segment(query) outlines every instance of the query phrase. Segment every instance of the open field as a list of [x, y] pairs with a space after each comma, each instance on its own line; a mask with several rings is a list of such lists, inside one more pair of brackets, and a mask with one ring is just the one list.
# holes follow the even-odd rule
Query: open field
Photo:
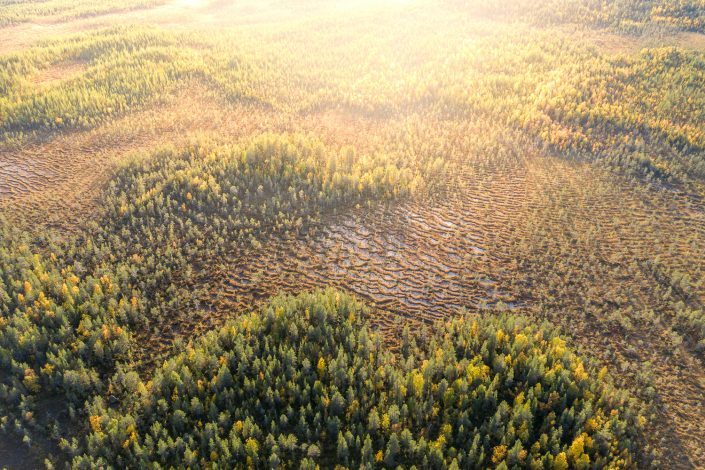
[[705, 468], [705, 136], [705, 5], [700, 1], [597, 2], [408, 0], [368, 2], [186, 0], [111, 2], [0, 2], [0, 360], [0, 467], [40, 466], [44, 458], [58, 468], [142, 468], [155, 463], [180, 467], [409, 468]]

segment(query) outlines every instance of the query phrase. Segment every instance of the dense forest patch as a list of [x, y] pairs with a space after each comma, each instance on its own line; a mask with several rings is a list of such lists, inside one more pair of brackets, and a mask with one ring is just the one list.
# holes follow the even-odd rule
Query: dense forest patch
[[568, 349], [564, 341], [546, 326], [534, 326], [512, 317], [462, 318], [439, 324], [425, 336], [404, 332], [399, 356], [392, 355], [366, 321], [367, 308], [346, 294], [334, 290], [277, 298], [258, 312], [243, 317], [193, 343], [159, 369], [151, 382], [145, 385], [125, 375], [123, 389], [130, 402], [128, 413], [115, 412], [99, 398], [90, 407], [88, 453], [73, 460], [76, 468], [111, 467], [177, 466], [266, 467], [314, 468], [338, 463], [350, 468], [391, 468], [416, 465], [421, 468], [507, 467], [554, 468], [628, 467], [634, 464], [642, 420], [630, 406], [627, 398], [610, 387], [606, 370], [597, 371]]

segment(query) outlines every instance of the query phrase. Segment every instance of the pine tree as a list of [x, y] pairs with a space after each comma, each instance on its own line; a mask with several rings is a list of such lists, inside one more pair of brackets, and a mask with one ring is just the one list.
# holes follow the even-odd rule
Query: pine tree
[[390, 466], [394, 466], [397, 460], [397, 456], [400, 450], [399, 441], [396, 433], [392, 433], [389, 439], [386, 450], [384, 458], [385, 463]]
[[344, 463], [347, 467], [349, 460], [349, 454], [348, 445], [341, 431], [338, 434], [336, 456], [337, 454], [338, 461]]

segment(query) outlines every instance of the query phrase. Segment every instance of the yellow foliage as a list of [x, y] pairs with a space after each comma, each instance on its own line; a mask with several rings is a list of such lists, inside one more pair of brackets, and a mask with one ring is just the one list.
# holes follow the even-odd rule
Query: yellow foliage
[[598, 373], [598, 379], [599, 381], [603, 381], [606, 376], [608, 372], [608, 371], [607, 367], [603, 367]]
[[514, 342], [517, 347], [522, 348], [528, 343], [528, 337], [522, 333], [520, 333], [515, 336], [515, 338]]
[[577, 362], [574, 368], [574, 375], [577, 381], [582, 381], [587, 379], [588, 375], [584, 369], [584, 368], [583, 364], [581, 360], [577, 360]]
[[555, 458], [553, 464], [553, 470], [567, 470], [568, 468], [568, 463], [567, 458], [565, 452], [560, 452]]
[[98, 433], [101, 432], [101, 420], [100, 416], [95, 415], [91, 415], [90, 417], [89, 415], [89, 423], [91, 428], [94, 433]]
[[489, 368], [486, 364], [475, 365], [471, 364], [467, 366], [466, 372], [468, 376], [468, 381], [473, 382], [478, 379], [484, 381], [488, 378], [489, 374]]
[[424, 379], [423, 375], [419, 372], [415, 371], [412, 376], [412, 382], [416, 395], [420, 396], [423, 392], [424, 383]]
[[435, 447], [439, 449], [441, 449], [445, 446], [446, 442], [446, 437], [443, 435], [441, 435], [431, 444]]
[[258, 452], [259, 448], [258, 442], [254, 439], [252, 438], [248, 438], [245, 445], [246, 449], [248, 452], [248, 454], [255, 454]]
[[585, 438], [586, 435], [584, 433], [579, 436], [575, 438], [570, 447], [570, 454], [571, 460], [576, 461], [582, 456], [584, 452]]
[[55, 366], [53, 364], [47, 363], [41, 368], [42, 373], [43, 373], [48, 376], [50, 376], [51, 375], [53, 371]]
[[440, 431], [442, 435], [446, 436], [450, 436], [452, 433], [452, 425], [448, 423], [444, 423], [446, 424], [443, 424]]
[[492, 462], [495, 464], [501, 463], [505, 459], [507, 451], [507, 446], [505, 445], [500, 445], [493, 448]]
[[31, 391], [35, 393], [39, 391], [40, 387], [37, 376], [33, 369], [29, 368], [25, 368], [24, 373], [23, 384]]
[[553, 338], [551, 342], [552, 346], [552, 352], [557, 356], [563, 356], [566, 350], [566, 342], [557, 336]]

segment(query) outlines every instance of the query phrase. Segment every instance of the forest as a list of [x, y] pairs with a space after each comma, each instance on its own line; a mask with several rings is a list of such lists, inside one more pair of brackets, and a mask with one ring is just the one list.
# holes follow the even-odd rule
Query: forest
[[589, 0], [335, 0], [132, 0], [126, 1], [0, 0], [0, 468], [351, 468], [493, 468], [502, 469], [701, 468], [705, 463], [705, 184], [705, 4], [700, 0], [599, 1]]

